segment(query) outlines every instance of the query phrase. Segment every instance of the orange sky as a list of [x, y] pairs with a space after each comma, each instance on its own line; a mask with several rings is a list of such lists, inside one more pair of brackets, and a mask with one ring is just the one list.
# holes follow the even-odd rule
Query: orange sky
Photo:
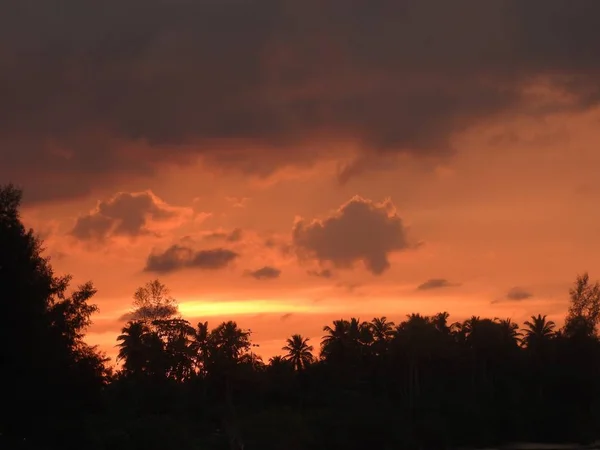
[[0, 181], [11, 181], [25, 188], [24, 221], [41, 233], [56, 272], [73, 274], [75, 283], [95, 281], [100, 310], [87, 337], [114, 357], [115, 340], [136, 288], [158, 277], [179, 301], [182, 314], [194, 322], [233, 319], [250, 329], [264, 359], [278, 353], [287, 336], [300, 332], [319, 344], [322, 326], [337, 318], [387, 316], [399, 322], [406, 313], [448, 311], [456, 321], [474, 314], [525, 320], [530, 314], [545, 313], [560, 322], [567, 309], [569, 284], [584, 270], [599, 278], [600, 222], [598, 173], [600, 165], [599, 2], [555, 0], [465, 0], [463, 9], [446, 0], [384, 0], [349, 4], [340, 0], [222, 1], [107, 0], [96, 4], [70, 3], [60, 10], [41, 0], [0, 6]]
[[[600, 198], [595, 177], [600, 161], [597, 144], [600, 109], [581, 114], [559, 116], [543, 122], [504, 119], [454, 137], [460, 152], [446, 162], [426, 166], [410, 158], [402, 158], [394, 168], [372, 171], [341, 186], [335, 183], [336, 161], [323, 161], [307, 169], [287, 169], [276, 173], [268, 180], [215, 173], [201, 164], [171, 168], [152, 178], [113, 185], [79, 200], [54, 202], [25, 208], [24, 219], [45, 237], [47, 250], [58, 273], [71, 272], [77, 282], [93, 279], [99, 290], [96, 300], [101, 309], [87, 338], [114, 356], [114, 341], [120, 327], [119, 316], [129, 310], [134, 289], [156, 276], [161, 279], [178, 299], [183, 316], [193, 321], [206, 320], [213, 324], [230, 318], [253, 330], [253, 339], [262, 346], [258, 352], [267, 357], [277, 354], [287, 336], [298, 331], [319, 342], [322, 326], [335, 318], [357, 316], [365, 320], [381, 314], [399, 320], [409, 312], [435, 313], [446, 309], [457, 320], [472, 314], [507, 317], [520, 321], [541, 311], [559, 322], [566, 311], [569, 286], [576, 274], [589, 269], [593, 278], [598, 268], [600, 212], [594, 206]], [[345, 246], [352, 248], [346, 268], [325, 261], [321, 267], [314, 255], [299, 257], [291, 234], [296, 221], [327, 220], [358, 194], [378, 214], [401, 217], [408, 248], [397, 248], [377, 240], [386, 230], [377, 221], [342, 221], [337, 233], [353, 228]], [[97, 214], [99, 202], [109, 202], [121, 193], [138, 193], [151, 201], [140, 210], [145, 223], [133, 236], [103, 235], [102, 240], [78, 238], [71, 234], [78, 219], [87, 214]], [[175, 243], [196, 250], [220, 248], [232, 250], [241, 256], [219, 269], [186, 267], [166, 273], [143, 272], [149, 254], [162, 252]], [[370, 245], [382, 249], [391, 266], [378, 275], [367, 270], [361, 256]], [[276, 279], [256, 279], [247, 273], [268, 266], [282, 271]], [[449, 285], [423, 290], [416, 288], [429, 279], [446, 279]], [[132, 207], [117, 211], [114, 226], [136, 213]], [[150, 204], [171, 212], [173, 217], [153, 219]], [[528, 298], [511, 299], [506, 296], [512, 288], [520, 288]], [[307, 274], [327, 268], [333, 273], [330, 279]], [[229, 242], [226, 235], [239, 228], [241, 233], [237, 241]], [[381, 212], [386, 198], [396, 210]]]

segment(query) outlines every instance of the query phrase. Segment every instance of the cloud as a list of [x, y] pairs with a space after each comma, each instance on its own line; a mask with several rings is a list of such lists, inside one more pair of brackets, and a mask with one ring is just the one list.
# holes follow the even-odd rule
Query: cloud
[[220, 248], [196, 251], [188, 247], [179, 245], [173, 245], [163, 252], [154, 252], [149, 255], [147, 259], [144, 271], [164, 274], [186, 269], [218, 270], [226, 267], [240, 255], [230, 249]]
[[352, 268], [356, 262], [362, 261], [369, 272], [379, 276], [390, 267], [388, 257], [391, 252], [405, 250], [411, 248], [406, 236], [406, 229], [391, 200], [378, 203], [355, 196], [326, 219], [307, 222], [302, 219], [298, 220], [293, 227], [293, 243], [300, 259], [313, 259], [320, 263], [332, 263], [336, 268], [345, 269]]
[[[329, 142], [352, 142], [365, 154], [406, 153], [430, 158], [452, 153], [452, 135], [481, 122], [515, 111], [536, 115], [589, 108], [600, 104], [597, 57], [600, 52], [600, 2], [561, 0], [464, 0], [461, 8], [446, 0], [385, 0], [353, 4], [350, 9], [343, 0], [174, 0], [107, 0], [100, 2], [67, 1], [60, 9], [45, 0], [31, 0], [26, 8], [19, 2], [5, 2], [0, 10], [0, 55], [3, 60], [0, 81], [0, 177], [16, 181], [26, 188], [28, 202], [84, 195], [100, 184], [153, 174], [167, 163], [188, 163], [201, 155], [209, 164], [264, 176], [283, 166], [312, 164]], [[546, 95], [529, 87], [544, 83], [560, 95]], [[349, 166], [341, 178], [361, 170], [362, 163]]]
[[78, 218], [71, 232], [72, 235], [81, 240], [102, 240], [111, 236], [125, 236], [134, 237], [151, 233], [147, 226], [152, 222], [165, 222], [182, 216], [186, 212], [190, 212], [183, 208], [171, 207], [157, 197], [150, 191], [131, 193], [122, 192], [118, 193], [111, 199], [99, 202], [95, 210]]
[[333, 275], [333, 272], [329, 269], [323, 269], [321, 270], [311, 270], [307, 271], [307, 274], [318, 277], [330, 279]]
[[514, 287], [510, 289], [506, 295], [506, 299], [513, 301], [520, 301], [528, 299], [532, 297], [533, 297], [533, 293], [521, 287]]
[[419, 290], [426, 290], [442, 288], [449, 287], [457, 286], [458, 284], [449, 282], [447, 279], [436, 278], [430, 279], [421, 284], [416, 288]]
[[533, 297], [533, 293], [526, 289], [522, 287], [513, 287], [506, 293], [504, 297], [498, 298], [491, 301], [492, 304], [496, 304], [506, 302], [514, 302], [523, 301]]
[[254, 271], [248, 271], [248, 275], [253, 277], [258, 280], [265, 279], [274, 279], [279, 278], [281, 274], [281, 270], [270, 266], [265, 266], [261, 268]]
[[221, 231], [217, 231], [210, 233], [205, 236], [205, 239], [210, 240], [223, 240], [229, 242], [237, 242], [241, 240], [243, 232], [241, 228], [236, 228], [229, 232]]
[[293, 313], [284, 313], [280, 318], [281, 321], [285, 321], [292, 317], [295, 314]]

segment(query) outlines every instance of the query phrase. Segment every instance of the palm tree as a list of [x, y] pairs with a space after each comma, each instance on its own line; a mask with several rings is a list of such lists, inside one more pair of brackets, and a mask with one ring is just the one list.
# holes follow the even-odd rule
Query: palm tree
[[185, 319], [170, 319], [166, 320], [158, 320], [153, 323], [157, 330], [157, 334], [164, 344], [164, 350], [166, 361], [168, 365], [168, 375], [178, 381], [182, 381], [192, 376], [194, 372], [194, 368], [196, 356], [196, 350], [193, 344], [193, 339], [196, 335], [196, 331]]
[[460, 332], [462, 335], [464, 339], [465, 339], [476, 330], [477, 326], [480, 324], [481, 320], [479, 316], [472, 316], [472, 317], [466, 320], [461, 324], [460, 325]]
[[528, 348], [538, 345], [549, 340], [555, 336], [555, 329], [556, 325], [555, 322], [546, 319], [546, 315], [537, 314], [539, 316], [531, 316], [531, 321], [525, 321], [524, 324], [526, 328], [523, 331], [524, 338], [523, 339], [523, 344]]
[[286, 365], [287, 363], [283, 356], [277, 355], [270, 358], [269, 359], [269, 366], [278, 367], [282, 365]]
[[124, 360], [123, 369], [128, 374], [140, 373], [145, 370], [148, 356], [147, 351], [147, 338], [149, 331], [148, 327], [142, 321], [130, 321], [121, 331], [122, 334], [117, 337], [119, 350], [117, 358], [117, 361]]
[[522, 334], [519, 330], [519, 325], [511, 320], [510, 318], [504, 319], [499, 319], [495, 319], [500, 326], [502, 336], [505, 342], [509, 345], [517, 345], [521, 342]]
[[314, 347], [308, 344], [309, 338], [303, 338], [300, 334], [296, 334], [286, 340], [287, 345], [281, 348], [289, 353], [283, 357], [287, 360], [291, 361], [291, 362], [297, 371], [301, 371], [314, 361], [314, 357], [312, 353]]
[[437, 330], [441, 333], [445, 335], [450, 334], [452, 327], [448, 325], [449, 312], [441, 312], [433, 316], [431, 320]]
[[[212, 368], [218, 371], [228, 371], [232, 369], [239, 363], [242, 356], [249, 352], [251, 347], [250, 336], [251, 334], [249, 330], [244, 330], [238, 327], [236, 322], [232, 321], [228, 321], [221, 324], [211, 331], [207, 338], [207, 361], [210, 365], [209, 372]], [[204, 330], [199, 330], [201, 336]]]
[[196, 366], [200, 372], [205, 375], [206, 368], [208, 355], [208, 336], [209, 338], [208, 322], [199, 322], [196, 330], [193, 337], [193, 341], [191, 344], [195, 357], [195, 362]]
[[321, 344], [321, 356], [327, 359], [332, 358], [338, 359], [342, 358], [346, 352], [349, 328], [349, 322], [345, 320], [342, 319], [333, 321], [333, 327], [327, 325], [323, 327], [323, 331], [327, 333], [326, 335], [322, 337]]
[[373, 319], [370, 324], [371, 331], [373, 338], [372, 350], [374, 355], [379, 356], [385, 355], [389, 346], [389, 344], [394, 335], [394, 322], [390, 321], [388, 322], [386, 316]]
[[376, 342], [381, 341], [389, 341], [393, 337], [394, 333], [394, 328], [395, 324], [391, 321], [388, 322], [386, 317], [384, 316], [382, 317], [373, 319], [370, 324], [373, 335], [373, 337]]
[[371, 344], [373, 340], [373, 336], [370, 324], [364, 321], [361, 322], [359, 318], [351, 318], [349, 323], [348, 336], [351, 342], [354, 346], [367, 345]]

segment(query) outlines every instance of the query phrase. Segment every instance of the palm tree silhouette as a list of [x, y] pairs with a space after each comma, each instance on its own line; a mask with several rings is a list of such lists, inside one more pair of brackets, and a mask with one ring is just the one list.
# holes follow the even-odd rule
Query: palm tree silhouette
[[117, 338], [119, 350], [117, 357], [117, 362], [123, 360], [123, 369], [126, 373], [131, 374], [141, 373], [145, 368], [148, 356], [147, 351], [147, 338], [149, 331], [148, 327], [142, 321], [131, 321], [121, 330], [121, 334]]
[[314, 361], [314, 357], [312, 353], [314, 347], [308, 344], [309, 338], [303, 338], [300, 334], [296, 334], [286, 340], [287, 345], [281, 348], [289, 353], [283, 357], [287, 360], [289, 360], [297, 371], [301, 371]]
[[390, 321], [388, 322], [386, 316], [373, 319], [370, 324], [371, 332], [373, 337], [372, 350], [373, 354], [380, 357], [386, 353], [390, 342], [394, 335], [394, 322]]
[[348, 342], [349, 322], [341, 319], [333, 321], [333, 327], [327, 325], [323, 327], [323, 331], [327, 333], [326, 335], [322, 337], [321, 344], [321, 355], [326, 359], [343, 359]]
[[517, 345], [521, 342], [522, 334], [519, 330], [519, 325], [511, 320], [510, 317], [506, 319], [495, 319], [500, 326], [501, 330], [502, 336], [506, 343], [510, 345]]
[[395, 325], [393, 321], [388, 322], [386, 317], [384, 316], [382, 317], [373, 319], [370, 324], [373, 335], [374, 341], [388, 341], [393, 337], [394, 333], [394, 327]]
[[545, 315], [538, 314], [537, 316], [531, 316], [531, 321], [525, 321], [524, 323], [525, 327], [523, 331], [523, 344], [529, 348], [533, 347], [547, 341], [555, 336], [555, 329], [556, 325], [552, 320], [547, 320]]

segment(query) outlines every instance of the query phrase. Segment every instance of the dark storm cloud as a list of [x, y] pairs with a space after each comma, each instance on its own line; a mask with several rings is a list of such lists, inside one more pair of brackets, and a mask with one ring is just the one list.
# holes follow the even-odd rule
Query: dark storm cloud
[[111, 235], [132, 237], [147, 234], [146, 224], [150, 220], [167, 220], [178, 214], [164, 206], [151, 192], [131, 193], [117, 193], [113, 198], [99, 203], [95, 211], [79, 217], [76, 222], [71, 234], [81, 240], [102, 240]]
[[188, 247], [177, 245], [173, 245], [163, 252], [154, 252], [148, 256], [144, 270], [148, 272], [160, 273], [163, 274], [189, 268], [195, 269], [212, 270], [223, 269], [240, 255], [228, 249], [220, 248], [196, 251]]
[[292, 234], [293, 242], [299, 257], [303, 259], [313, 259], [320, 263], [330, 263], [339, 268], [352, 268], [356, 262], [362, 261], [371, 273], [379, 276], [389, 268], [388, 254], [394, 251], [406, 250], [411, 247], [406, 236], [406, 230], [391, 201], [376, 203], [370, 200], [356, 196], [343, 205], [333, 214], [323, 220], [315, 220], [308, 222], [301, 220], [295, 223]]
[[419, 290], [427, 290], [443, 288], [456, 286], [456, 283], [452, 283], [446, 279], [438, 278], [433, 278], [435, 279], [430, 279], [421, 284], [416, 288]]
[[[191, 156], [202, 155], [214, 165], [265, 175], [284, 164], [306, 164], [318, 157], [318, 139], [348, 139], [361, 145], [365, 152], [407, 152], [417, 155], [433, 156], [451, 153], [450, 137], [456, 132], [495, 115], [517, 110], [536, 115], [562, 108], [581, 109], [599, 104], [600, 4], [597, 0], [458, 0], [378, 0], [350, 3], [340, 0], [64, 0], [60, 6], [44, 0], [1, 2], [0, 16], [0, 176], [25, 185], [28, 201], [72, 196], [88, 192], [94, 186], [120, 177], [152, 174], [160, 163], [188, 161]], [[546, 75], [572, 99], [565, 105], [525, 97], [523, 87]], [[342, 181], [365, 170], [365, 159], [361, 158], [339, 175]]]
[[253, 271], [248, 271], [248, 275], [254, 278], [259, 280], [264, 279], [274, 279], [279, 278], [281, 274], [281, 270], [270, 266], [265, 266]]

